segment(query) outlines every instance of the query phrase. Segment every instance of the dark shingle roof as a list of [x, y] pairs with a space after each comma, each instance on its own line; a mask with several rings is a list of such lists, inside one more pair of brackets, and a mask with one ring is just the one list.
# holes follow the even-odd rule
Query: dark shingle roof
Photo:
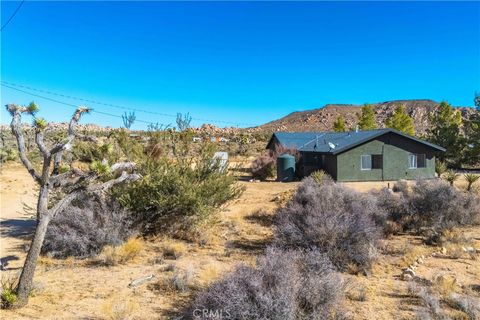
[[437, 145], [413, 137], [396, 130], [386, 128], [388, 129], [379, 129], [354, 132], [355, 131], [347, 132], [277, 132], [273, 134], [284, 147], [294, 148], [299, 151], [310, 152], [315, 152], [337, 154], [350, 149], [356, 146], [388, 133], [394, 133], [415, 141], [437, 150], [441, 151], [445, 151], [445, 149]]

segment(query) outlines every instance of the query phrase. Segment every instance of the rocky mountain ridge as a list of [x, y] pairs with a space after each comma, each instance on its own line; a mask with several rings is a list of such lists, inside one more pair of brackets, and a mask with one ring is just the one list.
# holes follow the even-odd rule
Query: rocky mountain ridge
[[[340, 116], [344, 116], [347, 128], [354, 130], [361, 113], [361, 105], [343, 104], [328, 104], [323, 107], [317, 109], [295, 112], [277, 120], [272, 121], [258, 127], [255, 129], [275, 132], [276, 131], [299, 131], [303, 132], [310, 131], [332, 131], [334, 122]], [[386, 121], [393, 113], [397, 106], [404, 105], [407, 113], [414, 119], [414, 125], [416, 134], [421, 135], [426, 133], [431, 124], [429, 119], [431, 114], [438, 112], [439, 103], [432, 100], [424, 99], [419, 100], [397, 100], [378, 103], [372, 103], [376, 118], [377, 126], [380, 128], [384, 127]], [[456, 107], [461, 113], [463, 118], [467, 119], [472, 113], [476, 112], [474, 108], [468, 107]]]

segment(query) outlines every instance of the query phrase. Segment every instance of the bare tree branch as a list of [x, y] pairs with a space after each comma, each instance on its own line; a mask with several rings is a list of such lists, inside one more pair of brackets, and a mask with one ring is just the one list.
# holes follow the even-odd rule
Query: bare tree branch
[[41, 152], [44, 157], [49, 157], [50, 155], [50, 154], [44, 143], [44, 139], [43, 132], [42, 130], [36, 129], [35, 134], [35, 141], [37, 145], [40, 152]]
[[66, 140], [57, 144], [52, 148], [50, 152], [51, 154], [55, 154], [59, 152], [70, 148], [72, 142], [76, 136], [76, 126], [78, 123], [83, 113], [88, 113], [90, 109], [82, 107], [79, 107], [75, 112], [71, 119], [69, 126], [68, 132], [68, 136]]
[[25, 145], [25, 141], [21, 127], [21, 113], [28, 111], [25, 107], [22, 107], [12, 104], [7, 105], [7, 110], [11, 113], [12, 117], [11, 127], [13, 135], [16, 137], [19, 153], [20, 158], [23, 164], [26, 168], [35, 181], [40, 184], [41, 182], [41, 178], [40, 176], [33, 167], [26, 155]]

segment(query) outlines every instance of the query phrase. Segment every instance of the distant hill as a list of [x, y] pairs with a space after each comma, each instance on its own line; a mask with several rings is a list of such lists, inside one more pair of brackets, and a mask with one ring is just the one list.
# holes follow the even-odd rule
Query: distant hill
[[[361, 113], [361, 105], [343, 104], [328, 104], [321, 108], [311, 110], [294, 112], [282, 118], [267, 123], [258, 127], [259, 130], [272, 131], [329, 131], [333, 130], [333, 124], [337, 117], [341, 115], [345, 118], [347, 127], [353, 130], [358, 122], [358, 118]], [[396, 100], [392, 101], [371, 104], [375, 110], [377, 125], [383, 127], [386, 120], [393, 112], [398, 105], [404, 105], [408, 114], [414, 119], [415, 133], [418, 135], [424, 134], [430, 126], [429, 115], [433, 112], [437, 112], [439, 104], [432, 100]], [[465, 119], [472, 113], [476, 111], [472, 108], [466, 107], [458, 107]]]

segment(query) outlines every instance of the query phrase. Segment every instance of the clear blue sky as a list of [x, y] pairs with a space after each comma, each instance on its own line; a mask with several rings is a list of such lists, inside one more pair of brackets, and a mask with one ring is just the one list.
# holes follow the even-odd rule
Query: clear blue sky
[[[256, 125], [281, 117], [293, 111], [317, 108], [327, 103], [359, 103], [420, 98], [446, 100], [455, 105], [472, 105], [474, 90], [480, 90], [480, 2], [355, 2], [306, 2], [302, 3], [272, 2], [200, 3], [184, 2], [35, 2], [27, 1], [1, 34], [1, 80], [36, 88], [103, 102], [170, 114], [190, 112], [193, 117]], [[2, 105], [12, 102], [24, 104], [34, 100], [42, 107], [41, 116], [53, 121], [65, 121], [72, 112], [73, 108], [1, 87], [2, 123], [10, 121]], [[121, 126], [121, 119], [93, 113], [83, 121], [116, 126]], [[137, 119], [165, 123], [174, 122], [174, 118], [137, 112]], [[2, 24], [9, 18], [19, 3], [1, 1]], [[121, 115], [123, 110], [87, 103], [96, 110]], [[75, 104], [75, 100], [47, 95], [52, 98]], [[144, 124], [138, 123], [133, 128], [143, 128]]]

